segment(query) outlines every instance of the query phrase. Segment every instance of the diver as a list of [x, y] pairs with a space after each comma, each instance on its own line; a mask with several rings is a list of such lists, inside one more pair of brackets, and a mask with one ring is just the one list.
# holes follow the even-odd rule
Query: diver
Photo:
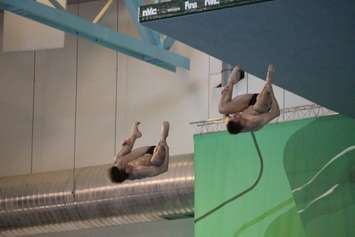
[[241, 132], [247, 132], [259, 130], [259, 129], [272, 120], [280, 115], [279, 107], [272, 88], [272, 74], [275, 70], [273, 65], [270, 64], [268, 67], [266, 83], [260, 94], [244, 94], [232, 98], [233, 90], [234, 85], [243, 78], [242, 75], [243, 71], [241, 70], [239, 64], [235, 66], [228, 80], [227, 84], [222, 91], [222, 93], [219, 104], [219, 112], [224, 115], [224, 123], [229, 133], [233, 134], [237, 134]]
[[166, 141], [169, 131], [169, 122], [164, 121], [161, 126], [160, 140], [156, 146], [144, 146], [133, 149], [135, 141], [143, 135], [138, 129], [140, 122], [135, 122], [132, 131], [131, 136], [122, 143], [122, 147], [119, 153], [116, 155], [114, 164], [109, 170], [111, 182], [120, 183], [128, 179], [140, 179], [142, 178], [156, 176], [167, 171], [169, 162], [169, 148]]

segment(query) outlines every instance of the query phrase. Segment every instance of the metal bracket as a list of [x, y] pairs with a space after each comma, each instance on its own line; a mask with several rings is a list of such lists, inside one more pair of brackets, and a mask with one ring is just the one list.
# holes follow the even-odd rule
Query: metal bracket
[[65, 8], [56, 0], [49, 0], [50, 3], [56, 8], [61, 10], [65, 10]]
[[104, 6], [100, 11], [96, 17], [94, 18], [93, 23], [98, 23], [107, 12], [107, 11], [112, 4], [113, 2], [113, 0], [108, 0]]

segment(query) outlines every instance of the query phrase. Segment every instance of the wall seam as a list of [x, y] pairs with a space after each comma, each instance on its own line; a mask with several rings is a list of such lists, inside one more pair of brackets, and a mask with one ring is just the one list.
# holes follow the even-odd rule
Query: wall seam
[[245, 75], [246, 73], [246, 92], [248, 95], [249, 91], [249, 73], [246, 72]]
[[35, 117], [35, 108], [36, 84], [36, 50], [34, 50], [33, 53], [33, 86], [32, 90], [33, 94], [32, 99], [32, 115], [31, 140], [31, 152], [30, 157], [31, 161], [30, 168], [30, 174], [34, 173], [33, 172], [33, 165], [34, 147], [34, 135]]
[[[117, 106], [118, 104], [118, 73], [119, 69], [118, 62], [118, 53], [116, 50], [115, 55], [116, 64], [115, 73], [115, 100], [114, 104], [115, 108], [114, 109], [115, 113], [114, 138], [114, 156], [116, 155], [117, 151], [117, 137], [118, 119], [119, 119]], [[116, 5], [116, 30], [118, 33], [119, 15], [119, 3], [117, 0]]]
[[210, 84], [211, 78], [210, 74], [211, 74], [210, 68], [211, 66], [210, 67], [211, 61], [211, 56], [209, 56], [208, 59], [208, 82], [207, 87], [208, 85], [207, 101], [208, 105], [207, 106], [207, 118], [210, 118], [211, 114], [210, 108], [211, 104], [210, 102], [211, 98], [211, 92], [210, 94], [211, 86], [211, 82]]
[[[78, 68], [79, 62], [78, 64], [79, 52], [79, 40], [78, 36], [76, 36], [75, 55], [75, 89], [74, 108], [74, 142], [73, 161], [73, 174], [72, 172], [73, 178], [73, 187], [72, 194], [75, 201], [76, 180], [75, 175], [76, 177], [76, 163], [77, 143], [77, 110], [78, 104], [77, 106], [78, 100]], [[79, 4], [77, 1], [76, 12], [79, 17]]]

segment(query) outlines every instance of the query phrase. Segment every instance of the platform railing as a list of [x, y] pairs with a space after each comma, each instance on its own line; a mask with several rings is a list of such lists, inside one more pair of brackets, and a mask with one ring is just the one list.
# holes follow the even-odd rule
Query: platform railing
[[[308, 118], [315, 118], [323, 116], [335, 115], [337, 113], [322, 106], [315, 104], [308, 104], [310, 105], [305, 105], [286, 108], [280, 110], [280, 116], [272, 121], [270, 123], [277, 123], [290, 121], [303, 119]], [[196, 121], [190, 123], [194, 129], [194, 134], [202, 134], [214, 132], [225, 131], [225, 127], [222, 116], [219, 118], [214, 118], [206, 120]]]

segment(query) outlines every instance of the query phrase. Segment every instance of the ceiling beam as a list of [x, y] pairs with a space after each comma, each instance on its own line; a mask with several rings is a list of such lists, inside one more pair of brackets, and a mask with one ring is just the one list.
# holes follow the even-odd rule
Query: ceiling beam
[[188, 70], [190, 67], [190, 60], [187, 58], [172, 52], [167, 51], [148, 43], [126, 35], [122, 33], [113, 31], [109, 28], [96, 24], [77, 16], [71, 14], [65, 11], [46, 6], [35, 1], [11, 0], [0, 0], [0, 8], [31, 19], [55, 28], [63, 31], [86, 39], [103, 46], [120, 52], [136, 58], [150, 63], [171, 71], [176, 71], [176, 67], [180, 67]]

